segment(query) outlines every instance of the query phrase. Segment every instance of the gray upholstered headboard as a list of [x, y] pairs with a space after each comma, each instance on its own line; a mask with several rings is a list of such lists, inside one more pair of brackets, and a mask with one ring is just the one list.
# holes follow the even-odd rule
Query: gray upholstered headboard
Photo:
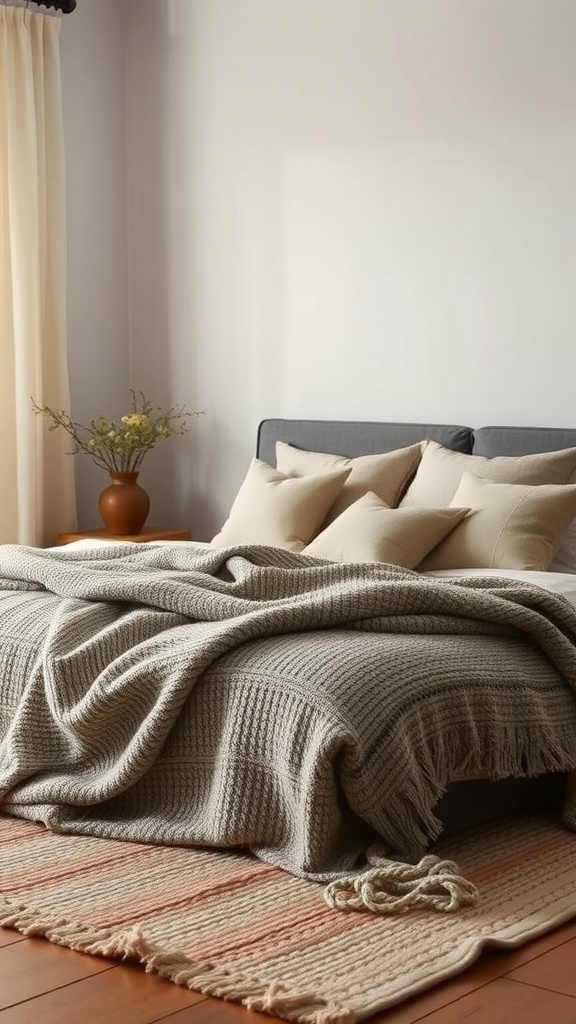
[[472, 452], [473, 432], [468, 426], [383, 422], [267, 419], [259, 424], [257, 443], [257, 456], [265, 462], [275, 465], [275, 442], [280, 440], [300, 448], [351, 457], [391, 451], [429, 438], [460, 452]]
[[552, 451], [576, 446], [576, 429], [565, 428], [493, 426], [476, 429], [474, 433], [473, 453], [490, 457], [498, 455], [513, 456], [532, 453]]
[[427, 439], [434, 440], [453, 450], [487, 456], [506, 455], [517, 455], [556, 450], [576, 446], [576, 429], [541, 427], [489, 426], [476, 429], [461, 425], [390, 422], [270, 419], [264, 419], [258, 427], [256, 455], [264, 461], [275, 466], [275, 443], [279, 440], [307, 450], [324, 452], [350, 457], [389, 451]]

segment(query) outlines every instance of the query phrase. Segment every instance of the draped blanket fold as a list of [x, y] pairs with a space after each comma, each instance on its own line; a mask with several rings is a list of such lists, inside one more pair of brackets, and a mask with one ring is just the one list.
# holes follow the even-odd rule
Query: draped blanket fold
[[[46, 550], [8, 545], [0, 547], [0, 806], [10, 814], [45, 822], [54, 830], [145, 842], [250, 848], [259, 858], [299, 875], [331, 883], [369, 868], [370, 852], [377, 843], [395, 860], [415, 861], [440, 829], [433, 809], [450, 781], [576, 770], [576, 612], [566, 600], [531, 585], [506, 580], [429, 578], [392, 566], [368, 563], [343, 565], [256, 545], [215, 551], [189, 545], [117, 545], [110, 548]], [[576, 787], [571, 786], [563, 811], [564, 823], [576, 829]]]

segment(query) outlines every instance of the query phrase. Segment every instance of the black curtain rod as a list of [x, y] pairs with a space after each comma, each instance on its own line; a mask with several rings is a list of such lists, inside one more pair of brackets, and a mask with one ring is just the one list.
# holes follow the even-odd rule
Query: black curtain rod
[[64, 14], [67, 14], [73, 12], [77, 5], [76, 0], [54, 0], [45, 2], [45, 0], [39, 0], [45, 6], [56, 9]]
[[[37, 9], [42, 7], [54, 9], [63, 14], [73, 13], [77, 5], [77, 0], [36, 0], [13, 0], [13, 5], [28, 8]], [[0, 5], [7, 6], [12, 6], [9, 0], [0, 0]]]

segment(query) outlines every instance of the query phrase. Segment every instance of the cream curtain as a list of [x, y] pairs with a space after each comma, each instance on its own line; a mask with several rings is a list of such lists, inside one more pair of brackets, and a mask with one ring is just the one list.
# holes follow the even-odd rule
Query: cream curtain
[[0, 541], [37, 545], [54, 544], [57, 531], [74, 529], [76, 522], [73, 457], [69, 456], [63, 435], [48, 432], [45, 419], [34, 415], [30, 400], [70, 410], [66, 349], [66, 264], [64, 154], [60, 73], [60, 38], [61, 16], [18, 1], [1, 0], [0, 7], [0, 494]]

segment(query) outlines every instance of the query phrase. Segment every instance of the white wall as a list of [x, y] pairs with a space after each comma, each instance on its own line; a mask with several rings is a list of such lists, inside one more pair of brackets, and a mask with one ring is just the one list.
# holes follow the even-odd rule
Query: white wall
[[[191, 523], [198, 537], [209, 537], [221, 523], [253, 452], [257, 422], [268, 415], [574, 426], [573, 383], [576, 379], [576, 63], [573, 59], [576, 13], [574, 0], [267, 0], [125, 0], [127, 19], [129, 216], [130, 381], [160, 401], [182, 401], [208, 412], [189, 438], [153, 453], [146, 474], [162, 522]], [[115, 20], [105, 0], [80, 0], [76, 14], [93, 5]], [[118, 114], [106, 99], [112, 135], [118, 127]], [[111, 84], [101, 74], [94, 87], [108, 94]], [[101, 217], [96, 202], [89, 223]]]
[[[126, 56], [124, 6], [116, 0], [79, 0], [74, 13], [62, 19], [61, 53], [66, 154], [68, 242], [68, 342], [72, 415], [82, 423], [103, 412], [115, 415], [125, 406], [129, 385], [129, 294], [127, 284], [126, 130]], [[75, 461], [80, 527], [102, 526], [96, 508], [97, 495], [107, 482], [90, 460], [78, 455]]]

